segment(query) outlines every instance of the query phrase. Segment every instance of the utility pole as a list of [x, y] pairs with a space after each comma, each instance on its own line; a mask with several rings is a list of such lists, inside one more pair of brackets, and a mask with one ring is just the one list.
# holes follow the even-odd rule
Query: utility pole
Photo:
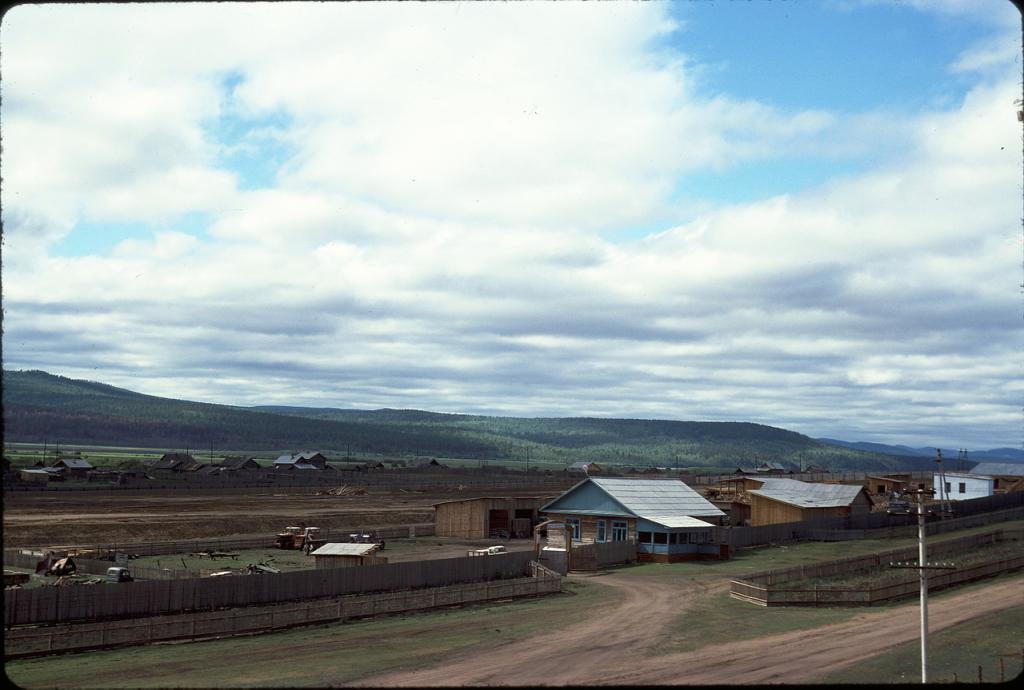
[[[926, 556], [924, 496], [929, 495], [934, 495], [934, 489], [918, 489], [905, 492], [915, 494], [917, 499], [918, 547], [919, 557], [917, 563], [890, 563], [891, 568], [905, 568], [918, 570], [919, 576], [920, 604], [920, 620], [921, 680], [922, 684], [928, 683], [927, 668], [928, 616], [928, 604], [927, 600], [928, 592], [927, 571], [931, 569], [947, 570], [957, 568], [952, 564], [928, 564]], [[894, 512], [891, 514], [907, 514]]]

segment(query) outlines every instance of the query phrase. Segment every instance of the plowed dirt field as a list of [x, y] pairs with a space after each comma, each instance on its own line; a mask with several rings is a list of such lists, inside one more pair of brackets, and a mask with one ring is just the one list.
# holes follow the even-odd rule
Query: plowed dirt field
[[[3, 542], [5, 547], [75, 545], [133, 541], [150, 541], [276, 534], [285, 526], [303, 523], [330, 529], [428, 523], [433, 521], [432, 503], [474, 496], [463, 491], [433, 492], [372, 491], [366, 496], [316, 496], [314, 487], [281, 489], [211, 490], [28, 492], [5, 493], [3, 516]], [[502, 495], [545, 495], [551, 492], [506, 491]]]

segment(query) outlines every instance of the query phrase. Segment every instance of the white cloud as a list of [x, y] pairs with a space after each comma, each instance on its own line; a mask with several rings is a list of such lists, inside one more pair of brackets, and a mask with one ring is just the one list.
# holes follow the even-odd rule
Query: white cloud
[[[72, 9], [18, 7], [4, 22], [5, 348], [8, 363], [97, 378], [149, 392], [235, 403], [350, 404], [523, 414], [604, 414], [760, 421], [833, 437], [850, 428], [881, 437], [916, 428], [923, 437], [963, 427], [957, 414], [975, 414], [974, 438], [1009, 445], [1020, 392], [1012, 367], [1018, 311], [1020, 139], [1012, 102], [1018, 86], [983, 56], [963, 54], [957, 69], [992, 67], [957, 107], [893, 122], [886, 113], [793, 112], [740, 97], [695, 91], [691, 62], [656, 45], [673, 30], [663, 4], [295, 4], [268, 5]], [[724, 170], [781, 155], [861, 155], [870, 152], [875, 167], [811, 189], [678, 218], [674, 229], [636, 242], [607, 242], [597, 233], [668, 216], [683, 172]], [[223, 114], [221, 81], [228, 72], [242, 74], [233, 105], [243, 117], [285, 111], [289, 125], [266, 130], [296, 150], [273, 188], [243, 191], [218, 157], [226, 147], [208, 123]], [[207, 240], [176, 231], [123, 242], [103, 257], [56, 257], [45, 252], [80, 220], [159, 222], [195, 210], [212, 215]], [[27, 34], [31, 18], [44, 18], [53, 31]], [[82, 50], [83, 36], [99, 41], [95, 50]]]

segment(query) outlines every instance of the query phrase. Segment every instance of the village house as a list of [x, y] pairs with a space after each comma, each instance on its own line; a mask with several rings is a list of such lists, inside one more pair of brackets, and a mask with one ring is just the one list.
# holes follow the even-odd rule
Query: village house
[[273, 466], [273, 470], [330, 470], [335, 469], [327, 463], [327, 458], [319, 452], [313, 451], [302, 451], [286, 455], [282, 455], [275, 459]]
[[750, 498], [751, 505], [750, 526], [816, 520], [870, 513], [873, 503], [864, 485], [856, 485], [812, 483], [785, 478], [762, 477], [761, 487], [744, 491]]
[[636, 541], [639, 559], [670, 562], [705, 556], [719, 557], [719, 549], [713, 538], [713, 526], [721, 524], [725, 514], [681, 481], [673, 479], [641, 479], [588, 477], [539, 509], [549, 520], [564, 523], [574, 542], [593, 543]]
[[602, 474], [602, 469], [597, 463], [589, 462], [574, 462], [566, 467], [566, 472], [571, 475], [580, 476], [586, 476]]
[[963, 473], [948, 472], [941, 474], [935, 473], [933, 477], [933, 486], [935, 490], [934, 498], [939, 501], [954, 500], [969, 500], [993, 495], [995, 483], [994, 477], [971, 473]]
[[993, 493], [1007, 493], [1019, 491], [1024, 491], [1024, 463], [1013, 463], [981, 462], [971, 470], [971, 474], [986, 476], [993, 478]]
[[80, 458], [62, 458], [55, 462], [52, 467], [61, 469], [66, 477], [85, 478], [94, 467], [90, 462]]
[[152, 465], [151, 469], [155, 471], [166, 471], [173, 472], [196, 471], [202, 469], [204, 466], [196, 461], [192, 455], [187, 453], [166, 453], [157, 462]]
[[231, 472], [244, 471], [253, 471], [261, 469], [259, 463], [251, 456], [226, 456], [218, 467], [223, 471]]

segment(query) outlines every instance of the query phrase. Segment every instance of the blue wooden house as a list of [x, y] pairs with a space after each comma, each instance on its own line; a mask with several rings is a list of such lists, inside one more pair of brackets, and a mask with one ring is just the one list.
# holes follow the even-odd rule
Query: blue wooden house
[[549, 519], [565, 523], [571, 532], [573, 543], [636, 542], [638, 560], [667, 562], [720, 556], [720, 548], [714, 536], [714, 526], [721, 524], [725, 514], [683, 482], [675, 479], [644, 479], [588, 477], [539, 509]]

